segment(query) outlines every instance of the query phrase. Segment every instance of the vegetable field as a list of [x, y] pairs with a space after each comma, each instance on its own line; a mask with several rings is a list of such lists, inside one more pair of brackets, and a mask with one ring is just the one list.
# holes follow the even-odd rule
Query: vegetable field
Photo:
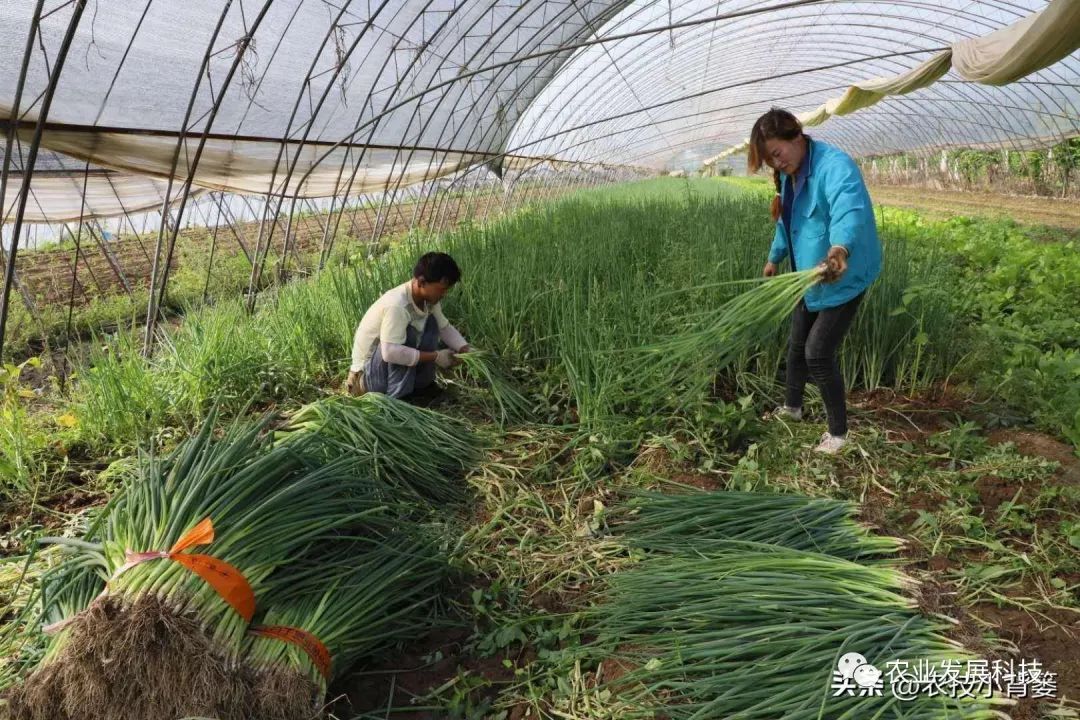
[[[159, 327], [154, 353], [144, 357], [139, 333], [123, 326], [73, 347], [63, 385], [54, 358], [27, 357], [0, 370], [0, 608], [0, 712], [16, 718], [492, 718], [989, 719], [1080, 718], [1080, 294], [1080, 253], [1067, 232], [983, 217], [940, 219], [890, 207], [877, 207], [885, 262], [840, 352], [852, 419], [851, 446], [835, 458], [809, 451], [825, 427], [824, 410], [812, 387], [802, 423], [770, 416], [782, 399], [787, 318], [814, 272], [759, 278], [774, 227], [768, 213], [770, 185], [744, 180], [671, 178], [584, 190], [481, 223], [466, 220], [442, 234], [414, 231], [376, 255], [343, 255], [320, 272], [262, 292], [251, 312], [242, 297], [222, 296]], [[442, 305], [477, 351], [441, 379], [443, 393], [423, 406], [369, 394], [357, 399], [341, 395], [355, 325], [370, 302], [409, 276], [416, 256], [433, 248], [451, 253], [464, 273]], [[849, 662], [881, 672], [883, 695], [839, 672]], [[942, 692], [949, 679], [968, 688], [968, 692]], [[911, 697], [892, 695], [899, 677]]]

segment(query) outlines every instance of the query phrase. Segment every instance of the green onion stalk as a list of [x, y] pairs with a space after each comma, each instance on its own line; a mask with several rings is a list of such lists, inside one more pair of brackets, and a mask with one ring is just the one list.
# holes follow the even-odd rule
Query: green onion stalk
[[685, 404], [687, 399], [701, 399], [717, 374], [759, 344], [775, 336], [777, 325], [790, 314], [801, 297], [821, 277], [818, 268], [750, 281], [738, 281], [732, 284], [752, 284], [751, 289], [741, 293], [717, 307], [698, 310], [675, 319], [676, 331], [668, 338], [633, 352], [628, 359], [628, 394], [639, 398], [643, 406]]
[[457, 355], [468, 374], [473, 376], [486, 386], [490, 392], [491, 401], [489, 405], [495, 420], [501, 426], [516, 424], [527, 421], [533, 417], [534, 404], [524, 396], [497, 366], [491, 354], [483, 351], [472, 351]]
[[[974, 658], [958, 644], [942, 636], [943, 625], [921, 615], [907, 594], [913, 583], [894, 569], [864, 566], [836, 557], [784, 548], [756, 549], [740, 541], [725, 547], [716, 542], [703, 557], [664, 556], [645, 560], [637, 568], [610, 576], [603, 602], [589, 612], [583, 634], [594, 636], [583, 657], [599, 664], [601, 687], [619, 698], [620, 717], [731, 718], [770, 720], [804, 718], [959, 718], [968, 719], [999, 717], [991, 707], [1000, 700], [920, 696], [902, 703], [890, 695], [888, 661], [928, 662], [937, 667], [947, 659], [963, 662]], [[884, 674], [882, 696], [834, 696], [831, 684], [839, 659], [848, 652], [857, 652]], [[616, 680], [603, 681], [604, 663], [631, 669]]]
[[306, 700], [320, 706], [328, 683], [361, 660], [374, 658], [381, 651], [397, 643], [422, 636], [431, 628], [433, 614], [449, 565], [430, 534], [429, 528], [413, 524], [399, 526], [384, 537], [341, 537], [309, 550], [305, 557], [273, 574], [260, 601], [261, 611], [258, 626], [295, 628], [309, 633], [328, 650], [331, 667], [321, 669], [308, 653], [297, 645], [275, 637], [250, 635], [243, 651], [248, 664], [268, 677], [283, 670], [300, 674], [311, 683], [307, 687], [315, 690], [315, 697]]
[[289, 416], [286, 423], [275, 435], [280, 445], [287, 448], [294, 442], [319, 443], [332, 455], [346, 454], [356, 459], [362, 471], [377, 480], [426, 502], [461, 502], [465, 495], [465, 486], [460, 477], [479, 460], [479, 441], [466, 424], [437, 412], [415, 406], [379, 393], [368, 393], [358, 398], [341, 396], [329, 397], [305, 406]]
[[876, 536], [854, 520], [856, 508], [851, 503], [830, 499], [768, 493], [723, 491], [675, 495], [646, 492], [638, 492], [626, 506], [626, 520], [614, 528], [633, 545], [649, 552], [673, 554], [707, 554], [714, 548], [726, 548], [730, 541], [742, 541], [815, 552], [855, 561], [890, 561], [890, 556], [904, 546], [898, 538]]

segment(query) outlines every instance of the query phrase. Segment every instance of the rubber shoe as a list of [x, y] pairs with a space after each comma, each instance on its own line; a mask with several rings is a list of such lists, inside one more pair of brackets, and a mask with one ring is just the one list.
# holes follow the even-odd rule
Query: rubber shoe
[[837, 454], [846, 446], [847, 442], [846, 435], [842, 436], [834, 436], [827, 432], [822, 437], [818, 445], [814, 448], [815, 452], [833, 455]]
[[802, 420], [803, 412], [801, 407], [795, 408], [784, 406], [780, 406], [769, 416], [773, 419], [779, 419], [798, 422]]

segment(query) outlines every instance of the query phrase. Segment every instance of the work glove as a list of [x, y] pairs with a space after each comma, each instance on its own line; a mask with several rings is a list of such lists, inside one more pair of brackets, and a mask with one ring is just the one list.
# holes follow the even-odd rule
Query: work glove
[[447, 348], [437, 351], [435, 361], [438, 367], [445, 369], [453, 367], [456, 363], [455, 352]]

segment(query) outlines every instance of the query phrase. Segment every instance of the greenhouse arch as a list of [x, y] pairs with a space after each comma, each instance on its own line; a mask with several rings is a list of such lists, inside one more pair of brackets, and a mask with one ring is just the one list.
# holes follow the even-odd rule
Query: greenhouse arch
[[0, 716], [14, 720], [489, 718], [493, 720], [1026, 720], [1080, 715], [1080, 0], [0, 0], [0, 606]]

